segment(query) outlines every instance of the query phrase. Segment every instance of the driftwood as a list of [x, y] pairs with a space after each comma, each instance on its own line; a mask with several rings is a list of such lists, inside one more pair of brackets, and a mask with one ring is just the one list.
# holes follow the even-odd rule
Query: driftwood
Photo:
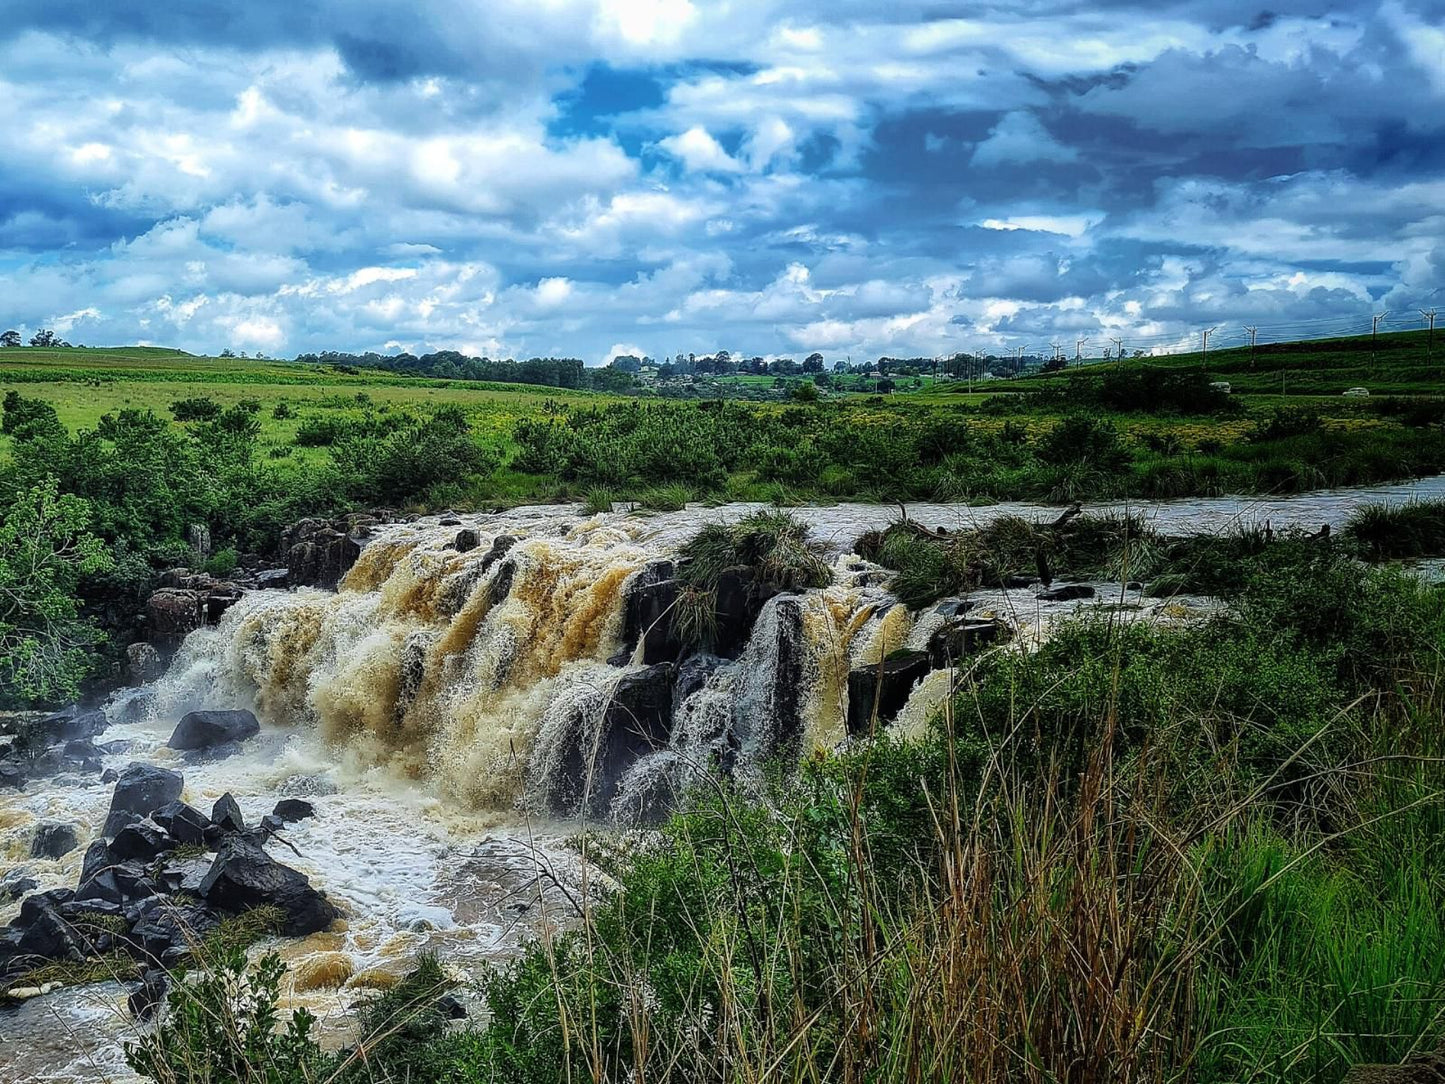
[[923, 537], [935, 540], [946, 540], [950, 538], [949, 532], [944, 528], [932, 529], [909, 519], [905, 504], [901, 501], [897, 501], [900, 511], [900, 525]]

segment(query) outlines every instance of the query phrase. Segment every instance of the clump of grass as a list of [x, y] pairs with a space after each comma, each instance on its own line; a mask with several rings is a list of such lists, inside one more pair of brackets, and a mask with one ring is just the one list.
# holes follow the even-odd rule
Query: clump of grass
[[708, 524], [680, 550], [680, 578], [696, 587], [712, 589], [725, 571], [736, 568], [750, 569], [762, 580], [772, 585], [792, 590], [825, 586], [832, 582], [832, 572], [821, 546], [809, 539], [807, 526], [784, 511], [767, 510], [754, 513], [732, 524]]
[[234, 950], [244, 950], [270, 937], [279, 936], [285, 924], [286, 916], [282, 909], [273, 905], [263, 905], [223, 919], [215, 930], [205, 940], [198, 953], [204, 958], [220, 958]]
[[585, 492], [583, 500], [583, 514], [589, 516], [611, 512], [616, 499], [614, 492], [606, 487], [591, 487]]
[[645, 489], [638, 497], [638, 502], [642, 507], [656, 511], [666, 512], [681, 511], [693, 498], [692, 490], [686, 485], [679, 483], [670, 483]]
[[1371, 505], [1360, 509], [1349, 517], [1344, 534], [1359, 546], [1363, 555], [1372, 560], [1381, 560], [1445, 555], [1445, 500], [1421, 500], [1397, 506]]

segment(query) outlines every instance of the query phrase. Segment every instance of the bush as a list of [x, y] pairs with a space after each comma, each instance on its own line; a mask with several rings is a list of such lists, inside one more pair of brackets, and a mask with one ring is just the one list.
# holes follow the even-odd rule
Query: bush
[[179, 422], [202, 421], [211, 421], [222, 413], [222, 407], [209, 397], [199, 396], [174, 401], [168, 406], [174, 418]]

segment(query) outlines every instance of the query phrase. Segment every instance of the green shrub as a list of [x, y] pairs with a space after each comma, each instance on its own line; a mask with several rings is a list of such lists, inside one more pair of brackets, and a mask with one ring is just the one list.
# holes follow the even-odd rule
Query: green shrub
[[168, 406], [173, 416], [178, 422], [207, 421], [215, 419], [223, 412], [221, 406], [209, 397], [197, 396], [174, 401]]
[[213, 576], [224, 577], [234, 572], [238, 565], [238, 554], [234, 548], [227, 547], [215, 552], [204, 564], [204, 571]]

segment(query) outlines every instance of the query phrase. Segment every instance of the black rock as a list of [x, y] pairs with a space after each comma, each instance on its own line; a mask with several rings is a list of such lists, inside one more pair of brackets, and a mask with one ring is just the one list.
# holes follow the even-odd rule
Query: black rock
[[142, 821], [127, 826], [119, 831], [109, 845], [109, 853], [113, 860], [122, 861], [136, 860], [148, 863], [167, 851], [175, 848], [176, 842], [160, 829], [149, 823]]
[[238, 835], [231, 835], [223, 842], [213, 863], [201, 886], [201, 896], [213, 906], [236, 913], [264, 905], [276, 905], [286, 914], [282, 932], [289, 936], [299, 936], [326, 929], [337, 916], [336, 909], [309, 882], [305, 875], [274, 860], [259, 846]]
[[465, 1019], [468, 1015], [466, 1008], [456, 996], [451, 994], [446, 994], [436, 1000], [435, 1005], [436, 1010], [444, 1019], [455, 1020]]
[[38, 727], [50, 742], [62, 742], [71, 740], [92, 738], [102, 733], [107, 728], [108, 722], [105, 713], [99, 710], [81, 710], [75, 706], [41, 720]]
[[1094, 598], [1096, 594], [1095, 588], [1086, 584], [1071, 584], [1060, 586], [1038, 593], [1037, 597], [1040, 601], [1061, 602], [1082, 600]]
[[173, 801], [151, 813], [151, 819], [178, 844], [195, 846], [205, 844], [214, 826], [206, 816], [182, 801]]
[[157, 895], [157, 886], [149, 879], [142, 861], [111, 862], [92, 877], [82, 882], [75, 895], [76, 899], [81, 901], [100, 900], [127, 906]]
[[673, 664], [664, 663], [620, 675], [610, 692], [604, 710], [594, 719], [587, 719], [588, 711], [569, 728], [561, 754], [561, 767], [554, 777], [553, 804], [561, 811], [597, 817], [605, 814], [627, 769], [641, 757], [666, 746], [671, 733]]
[[285, 798], [277, 802], [272, 814], [284, 822], [292, 823], [305, 819], [315, 817], [315, 810], [312, 804], [303, 800], [292, 798]]
[[18, 761], [7, 759], [0, 761], [0, 787], [15, 789], [22, 789], [26, 783], [27, 773], [24, 767]]
[[1015, 574], [1005, 577], [999, 585], [1010, 590], [1025, 589], [1034, 586], [1039, 583], [1039, 577]]
[[862, 667], [850, 671], [848, 681], [848, 729], [850, 734], [863, 734], [871, 731], [876, 707], [877, 724], [881, 726], [893, 720], [906, 703], [916, 683], [933, 668], [928, 652], [909, 651], [895, 654], [881, 664]]
[[257, 573], [255, 579], [257, 589], [285, 589], [289, 584], [289, 570], [285, 568], [265, 570]]
[[934, 612], [942, 616], [951, 618], [961, 616], [975, 607], [975, 603], [967, 599], [950, 599], [938, 603], [935, 607]]
[[462, 522], [460, 519], [454, 516], [449, 516], [438, 519], [438, 526], [448, 527], [460, 526]]
[[960, 660], [1003, 638], [1008, 630], [1000, 623], [990, 619], [975, 619], [964, 617], [950, 622], [937, 630], [929, 639], [928, 652], [933, 669], [956, 664]]
[[234, 832], [242, 831], [245, 827], [243, 816], [236, 800], [232, 794], [228, 792], [214, 803], [211, 818], [212, 822], [225, 831]]
[[144, 764], [132, 764], [121, 773], [117, 781], [110, 808], [102, 835], [113, 836], [129, 819], [128, 815], [143, 817], [180, 797], [184, 781], [180, 774], [160, 767]]
[[43, 823], [36, 828], [30, 849], [31, 857], [52, 859], [60, 857], [75, 849], [78, 844], [76, 832], [73, 825], [62, 823]]
[[34, 878], [24, 874], [19, 871], [15, 871], [7, 876], [4, 881], [0, 883], [0, 900], [11, 901], [16, 900], [39, 887], [39, 882]]
[[163, 968], [171, 968], [185, 961], [193, 946], [197, 946], [219, 926], [219, 919], [201, 904], [159, 906], [148, 909], [133, 925], [126, 939], [132, 955], [142, 960], [149, 961]]
[[678, 660], [686, 646], [676, 632], [677, 603], [681, 585], [673, 578], [674, 566], [671, 562], [657, 562], [643, 569], [630, 580], [624, 603], [623, 638], [629, 660], [633, 653], [631, 649], [641, 642], [642, 648], [641, 662], [647, 665]]
[[261, 819], [260, 824], [261, 828], [264, 829], [266, 834], [273, 834], [283, 829], [285, 825], [285, 821], [280, 817], [273, 813], [264, 815]]
[[133, 987], [127, 998], [127, 1009], [134, 1020], [141, 1022], [148, 1021], [156, 1015], [168, 992], [169, 980], [167, 972], [162, 967], [152, 967], [145, 971], [139, 983]]
[[111, 859], [108, 845], [104, 839], [97, 839], [88, 846], [83, 859], [80, 880], [82, 884], [89, 880], [111, 863]]
[[460, 553], [466, 553], [476, 549], [480, 546], [481, 540], [479, 532], [471, 528], [465, 528], [457, 532], [452, 546]]
[[65, 959], [78, 961], [84, 959], [90, 950], [82, 936], [62, 914], [59, 908], [73, 896], [68, 890], [56, 890], [51, 892], [32, 894], [22, 902], [20, 914], [11, 925], [22, 933], [14, 945], [18, 955], [54, 960]]
[[246, 710], [204, 710], [190, 712], [182, 718], [167, 743], [170, 748], [185, 751], [205, 749], [231, 742], [243, 741], [259, 732], [259, 724], [254, 714]]
[[112, 768], [104, 770], [100, 778], [101, 783], [107, 785], [116, 782], [119, 778], [119, 772]]

